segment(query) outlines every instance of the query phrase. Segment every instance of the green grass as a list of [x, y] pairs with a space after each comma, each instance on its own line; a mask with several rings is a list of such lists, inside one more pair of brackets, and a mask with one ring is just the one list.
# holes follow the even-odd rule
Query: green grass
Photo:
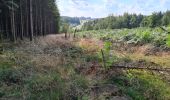
[[36, 75], [26, 81], [26, 86], [28, 86], [27, 88], [30, 92], [31, 95], [29, 97], [30, 100], [35, 100], [39, 99], [44, 100], [55, 100], [53, 99], [57, 100], [61, 99], [62, 95], [63, 97], [64, 91], [64, 84], [62, 80], [59, 75], [56, 74], [58, 73], [50, 73], [49, 75], [47, 74], [43, 75], [39, 74], [41, 75]]
[[50, 72], [50, 74], [45, 74], [37, 72], [31, 72], [25, 70], [29, 70], [31, 67], [28, 69], [25, 67], [17, 67], [12, 64], [11, 64], [8, 62], [1, 62], [0, 65], [0, 97], [3, 97], [7, 99], [12, 98], [20, 99], [26, 97], [27, 99], [34, 100], [40, 99], [43, 100], [59, 99], [63, 92], [61, 91], [65, 89], [62, 89], [63, 86], [64, 88], [62, 81], [60, 77], [57, 73], [54, 73]]
[[[53, 67], [48, 66], [48, 69], [43, 67], [44, 66], [35, 65], [34, 63], [30, 62], [30, 60], [29, 56], [21, 55], [17, 53], [12, 52], [12, 51], [9, 52], [7, 51], [3, 53], [5, 54], [0, 56], [0, 98], [6, 99], [10, 99], [10, 98], [14, 99], [41, 100], [57, 100], [74, 98], [78, 99], [79, 97], [84, 91], [88, 86], [88, 82], [85, 77], [76, 73], [75, 74], [75, 69], [73, 68], [74, 62], [82, 53], [81, 48], [72, 47], [68, 49], [64, 48], [65, 55], [64, 55], [67, 59], [67, 60], [63, 66], [58, 67], [58, 64]], [[67, 79], [62, 75], [65, 75], [69, 78]], [[59, 71], [63, 71], [64, 72], [59, 72]]]
[[134, 100], [169, 100], [170, 98], [170, 84], [169, 84], [165, 81], [159, 76], [155, 74], [153, 74], [149, 72], [145, 71], [130, 70], [126, 72], [124, 73], [126, 74], [119, 76], [113, 77], [109, 80], [107, 81], [110, 83], [117, 84], [122, 91], [129, 96]]

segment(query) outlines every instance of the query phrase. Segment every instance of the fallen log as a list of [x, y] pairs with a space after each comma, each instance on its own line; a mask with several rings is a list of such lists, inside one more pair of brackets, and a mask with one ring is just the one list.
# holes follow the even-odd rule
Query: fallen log
[[[131, 69], [144, 70], [157, 71], [159, 71], [170, 72], [170, 68], [158, 68], [144, 67], [131, 67], [125, 66], [113, 65], [114, 66], [109, 66], [107, 67], [114, 69], [112, 68], [119, 69], [128, 69], [126, 70]], [[94, 66], [97, 67], [103, 67], [101, 66]]]

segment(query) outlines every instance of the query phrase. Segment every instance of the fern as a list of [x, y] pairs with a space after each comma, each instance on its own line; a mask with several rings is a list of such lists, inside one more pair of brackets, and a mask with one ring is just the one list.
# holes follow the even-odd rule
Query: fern
[[170, 46], [170, 35], [168, 35], [166, 43], [169, 48]]

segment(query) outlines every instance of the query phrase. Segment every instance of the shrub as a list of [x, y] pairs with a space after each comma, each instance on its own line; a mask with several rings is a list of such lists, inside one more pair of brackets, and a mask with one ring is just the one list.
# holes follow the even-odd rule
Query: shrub
[[152, 37], [151, 38], [151, 33], [147, 31], [144, 31], [141, 36], [141, 38], [144, 43], [149, 43], [151, 41]]
[[0, 66], [0, 81], [5, 83], [8, 84], [20, 84], [22, 81], [22, 77], [23, 77], [22, 73], [18, 70], [12, 67], [13, 66], [7, 63], [1, 63]]

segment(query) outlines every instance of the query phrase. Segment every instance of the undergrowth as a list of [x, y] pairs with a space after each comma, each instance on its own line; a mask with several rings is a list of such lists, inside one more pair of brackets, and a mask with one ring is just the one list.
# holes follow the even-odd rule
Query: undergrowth
[[170, 85], [166, 82], [159, 76], [150, 72], [144, 71], [133, 70], [129, 70], [125, 72], [125, 74], [119, 76], [113, 77], [112, 78], [108, 80], [108, 84], [109, 83], [117, 84], [122, 91], [129, 96], [134, 100], [169, 100], [170, 98]]
[[106, 41], [119, 41], [124, 42], [130, 44], [141, 44], [139, 45], [150, 43], [156, 46], [159, 46], [164, 45], [168, 46], [169, 42], [169, 40], [168, 36], [166, 32], [162, 30], [158, 27], [159, 28], [144, 28], [128, 29], [122, 29], [106, 30], [98, 30], [86, 31], [75, 33], [80, 37], [81, 37], [85, 36], [89, 38], [91, 38], [91, 37]]
[[[55, 51], [54, 53], [53, 51], [51, 56], [49, 56], [50, 52], [46, 54], [42, 54], [40, 55], [38, 54], [42, 52], [42, 50], [48, 51], [44, 47], [37, 49], [36, 54], [35, 53], [31, 54], [31, 51], [29, 55], [28, 55], [27, 51], [35, 50], [33, 49], [35, 48], [29, 48], [28, 47], [26, 51], [20, 50], [18, 47], [17, 49], [13, 48], [4, 52], [3, 55], [0, 55], [0, 98], [3, 99], [14, 99], [18, 100], [22, 99], [31, 100], [65, 100], [72, 99], [76, 100], [80, 99], [85, 98], [84, 93], [88, 86], [88, 82], [85, 77], [79, 74], [75, 73], [75, 69], [74, 65], [75, 65], [77, 58], [80, 62], [81, 61], [81, 57], [82, 51], [80, 48], [72, 46], [67, 46], [69, 47], [61, 47], [61, 48], [64, 53], [60, 53], [59, 57], [61, 58], [57, 59], [53, 55], [55, 55]], [[49, 64], [49, 59], [55, 62]], [[63, 60], [64, 64], [56, 60], [61, 60], [59, 59]], [[56, 53], [58, 54], [58, 48], [53, 48], [56, 49]], [[48, 59], [44, 58], [48, 56]], [[39, 61], [43, 60], [43, 62]]]

